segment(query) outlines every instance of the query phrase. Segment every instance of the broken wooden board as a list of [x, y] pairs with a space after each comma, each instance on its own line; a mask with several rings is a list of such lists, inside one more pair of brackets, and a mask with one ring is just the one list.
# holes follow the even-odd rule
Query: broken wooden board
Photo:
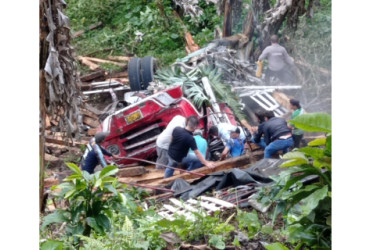
[[100, 20], [99, 22], [91, 25], [86, 29], [88, 30], [80, 30], [76, 32], [73, 34], [73, 38], [79, 37], [81, 35], [85, 32], [91, 30], [95, 29], [101, 26], [102, 26], [103, 23]]
[[129, 177], [138, 176], [142, 175], [146, 173], [146, 171], [145, 167], [141, 166], [135, 166], [137, 167], [132, 167], [120, 168], [117, 173], [116, 176], [119, 177]]
[[140, 176], [129, 177], [123, 178], [119, 178], [119, 182], [127, 183], [131, 183], [144, 184], [151, 183], [155, 181], [155, 180], [159, 180], [163, 178], [164, 176], [164, 170], [153, 169], [146, 173]]
[[[207, 167], [202, 167], [190, 172], [193, 172], [201, 174], [210, 174], [212, 173], [230, 169], [233, 168], [241, 168], [245, 167], [249, 164], [251, 159], [249, 155], [245, 155], [238, 157], [229, 159], [221, 162], [215, 162], [216, 166], [216, 167], [212, 170]], [[151, 183], [151, 184], [155, 186], [157, 185], [161, 185], [169, 183], [175, 180], [176, 179], [181, 178], [185, 180], [189, 180], [193, 178], [196, 178], [196, 175], [189, 173], [182, 173], [184, 174], [175, 175], [169, 178], [158, 180]]]
[[86, 82], [91, 81], [100, 77], [104, 77], [105, 75], [105, 71], [103, 70], [99, 70], [101, 71], [97, 71], [80, 77], [81, 82]]
[[79, 141], [73, 140], [73, 142], [71, 142], [70, 138], [69, 140], [65, 140], [60, 137], [46, 136], [45, 139], [46, 142], [51, 143], [62, 145], [69, 145], [71, 147], [85, 145], [89, 142], [83, 140]]

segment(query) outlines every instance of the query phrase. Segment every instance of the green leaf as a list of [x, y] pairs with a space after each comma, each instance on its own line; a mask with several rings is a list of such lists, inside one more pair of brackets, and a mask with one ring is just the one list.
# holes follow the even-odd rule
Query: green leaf
[[88, 172], [84, 170], [83, 172], [83, 176], [86, 181], [89, 182], [93, 180], [93, 175], [89, 174]]
[[269, 250], [289, 250], [289, 248], [285, 246], [281, 243], [277, 242], [278, 243], [273, 243], [265, 246], [266, 249]]
[[75, 173], [78, 175], [82, 176], [82, 172], [81, 171], [77, 165], [73, 163], [66, 163], [66, 164], [69, 168], [70, 169]]
[[110, 226], [111, 224], [109, 219], [106, 215], [102, 214], [98, 214], [100, 215], [95, 216], [95, 218], [97, 225], [103, 228], [108, 231], [110, 230]]
[[328, 192], [328, 187], [327, 185], [322, 188], [318, 189], [308, 196], [300, 201], [301, 205], [302, 212], [301, 216], [297, 217], [296, 220], [297, 221], [298, 221], [304, 217], [308, 216], [318, 205], [318, 203], [326, 197]]
[[66, 181], [70, 181], [81, 178], [82, 175], [74, 174], [73, 174], [69, 176], [64, 179], [63, 181], [68, 182]]
[[102, 183], [102, 179], [100, 178], [96, 180], [94, 185], [94, 189], [95, 188], [101, 185]]
[[330, 156], [331, 156], [332, 144], [332, 138], [330, 133], [327, 137], [326, 142], [326, 147], [327, 155]]
[[279, 167], [288, 167], [299, 166], [305, 164], [309, 163], [308, 162], [304, 160], [306, 159], [302, 159], [298, 158], [300, 159], [293, 159], [285, 162], [280, 165]]
[[86, 220], [87, 224], [97, 232], [97, 233], [104, 234], [104, 232], [102, 228], [103, 227], [100, 227], [97, 223], [95, 218], [91, 217], [87, 217]]
[[319, 138], [317, 139], [316, 139], [308, 143], [308, 146], [324, 146], [326, 143], [326, 138]]
[[100, 179], [104, 178], [108, 176], [115, 175], [118, 171], [118, 167], [109, 165], [104, 168], [103, 169], [100, 174], [99, 177]]
[[265, 234], [269, 234], [269, 235], [273, 233], [273, 229], [272, 226], [268, 225], [263, 225], [261, 229], [261, 232]]
[[209, 244], [210, 244], [216, 248], [219, 249], [225, 249], [225, 244], [223, 240], [223, 236], [219, 235], [213, 235], [209, 240]]
[[331, 131], [331, 115], [330, 115], [326, 113], [306, 113], [308, 114], [303, 114], [298, 116], [291, 120], [290, 119], [290, 123], [293, 123], [296, 127], [304, 130], [310, 132], [326, 132], [330, 133]]
[[118, 191], [114, 188], [116, 187], [114, 187], [110, 184], [106, 183], [104, 184], [104, 188], [105, 188], [109, 191], [116, 195], [118, 195]]
[[50, 214], [43, 218], [43, 223], [41, 229], [44, 230], [46, 226], [47, 226], [53, 223], [58, 223], [67, 222], [68, 220], [66, 216], [64, 215], [64, 211], [58, 210], [57, 209], [54, 213]]
[[69, 199], [69, 197], [71, 197], [77, 190], [74, 188], [65, 193], [64, 198], [65, 199]]
[[304, 153], [297, 151], [292, 151], [294, 152], [289, 152], [283, 155], [282, 158], [283, 159], [303, 159], [307, 161], [308, 161], [308, 160], [305, 155]]
[[325, 150], [321, 148], [305, 147], [304, 148], [300, 148], [299, 151], [304, 153], [309, 156], [315, 159], [322, 159], [320, 158], [324, 157], [324, 152]]
[[44, 250], [62, 250], [63, 248], [63, 242], [49, 239], [48, 240], [44, 242], [41, 244], [41, 248], [39, 249]]

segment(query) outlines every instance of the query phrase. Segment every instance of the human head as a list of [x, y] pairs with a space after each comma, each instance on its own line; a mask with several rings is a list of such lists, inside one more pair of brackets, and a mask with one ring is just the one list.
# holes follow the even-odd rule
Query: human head
[[291, 108], [295, 110], [298, 109], [302, 108], [301, 107], [300, 102], [298, 100], [294, 99], [290, 99]]
[[240, 135], [240, 131], [239, 127], [236, 127], [230, 130], [230, 137], [234, 139], [238, 138]]
[[209, 128], [208, 132], [208, 136], [212, 137], [214, 136], [218, 136], [218, 130], [217, 126], [213, 125], [213, 126]]
[[199, 123], [199, 121], [197, 117], [198, 116], [192, 115], [188, 117], [186, 121], [186, 129], [191, 131], [193, 132], [197, 127]]
[[193, 133], [194, 136], [198, 135], [203, 136], [203, 131], [200, 129], [196, 129]]
[[273, 35], [270, 37], [271, 43], [278, 43], [278, 36], [274, 34], [275, 35]]
[[109, 134], [109, 132], [99, 132], [95, 134], [95, 141], [98, 145], [99, 144], [105, 140], [105, 139]]
[[261, 110], [255, 112], [255, 116], [257, 117], [258, 121], [260, 124], [264, 122], [265, 121], [264, 117], [265, 119], [265, 111]]
[[272, 111], [267, 110], [266, 112], [265, 110], [265, 120], [268, 120], [274, 117], [274, 112]]

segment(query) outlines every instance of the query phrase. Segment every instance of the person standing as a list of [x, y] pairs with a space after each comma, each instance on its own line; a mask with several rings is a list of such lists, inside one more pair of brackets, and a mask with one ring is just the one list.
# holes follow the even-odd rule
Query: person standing
[[186, 128], [177, 127], [173, 129], [172, 136], [172, 140], [169, 147], [167, 156], [168, 156], [168, 166], [165, 170], [164, 178], [168, 178], [172, 176], [174, 172], [174, 168], [181, 164], [182, 160], [187, 154], [190, 148], [195, 153], [197, 157], [201, 162], [201, 163], [209, 168], [215, 168], [215, 163], [205, 160], [204, 156], [200, 153], [197, 147], [196, 142], [193, 136], [193, 133], [197, 127], [199, 123], [198, 118], [194, 115], [187, 117], [186, 124]]
[[169, 123], [167, 126], [157, 138], [156, 143], [157, 158], [156, 163], [156, 169], [165, 169], [165, 167], [168, 163], [168, 159], [167, 154], [172, 137], [172, 133], [175, 128], [178, 127], [184, 128], [186, 125], [186, 118], [180, 115], [176, 115]]
[[265, 123], [263, 128], [264, 140], [266, 144], [264, 154], [264, 158], [271, 158], [277, 151], [282, 150], [285, 155], [293, 145], [293, 140], [291, 130], [288, 125], [285, 119], [278, 117], [274, 117], [273, 111], [265, 111]]
[[103, 142], [108, 135], [108, 133], [103, 132], [99, 132], [95, 134], [95, 136], [90, 141], [87, 145], [83, 156], [80, 165], [80, 167], [82, 171], [86, 171], [90, 174], [93, 174], [94, 172], [95, 167], [100, 163], [101, 164], [103, 168], [107, 166], [104, 156], [105, 155], [118, 159], [118, 157], [105, 150], [100, 144]]
[[[292, 135], [294, 142], [294, 147], [299, 148], [300, 144], [301, 141], [305, 147], [306, 146], [307, 142], [303, 139], [304, 133], [305, 132], [301, 129], [297, 128], [291, 123], [289, 123], [289, 126], [292, 130]], [[304, 109], [301, 106], [299, 101], [295, 99], [290, 99], [291, 108], [293, 111], [292, 116], [291, 114], [291, 119], [293, 119], [300, 115], [304, 113]]]
[[272, 35], [270, 39], [271, 41], [271, 45], [266, 47], [261, 54], [258, 60], [262, 61], [267, 58], [268, 64], [267, 69], [265, 73], [265, 81], [269, 84], [271, 76], [278, 78], [281, 82], [288, 83], [293, 83], [293, 76], [291, 72], [286, 65], [294, 66], [293, 60], [288, 54], [285, 48], [278, 44], [278, 35]]

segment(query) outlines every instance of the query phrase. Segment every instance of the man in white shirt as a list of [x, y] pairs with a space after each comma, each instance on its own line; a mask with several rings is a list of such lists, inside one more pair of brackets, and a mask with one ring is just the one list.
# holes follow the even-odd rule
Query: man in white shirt
[[186, 124], [186, 118], [180, 115], [177, 115], [171, 120], [165, 129], [158, 137], [156, 141], [156, 148], [158, 159], [157, 157], [156, 165], [156, 169], [165, 169], [165, 165], [169, 164], [168, 163], [168, 159], [167, 154], [172, 137], [172, 133], [174, 129], [174, 128], [179, 127], [185, 128]]

